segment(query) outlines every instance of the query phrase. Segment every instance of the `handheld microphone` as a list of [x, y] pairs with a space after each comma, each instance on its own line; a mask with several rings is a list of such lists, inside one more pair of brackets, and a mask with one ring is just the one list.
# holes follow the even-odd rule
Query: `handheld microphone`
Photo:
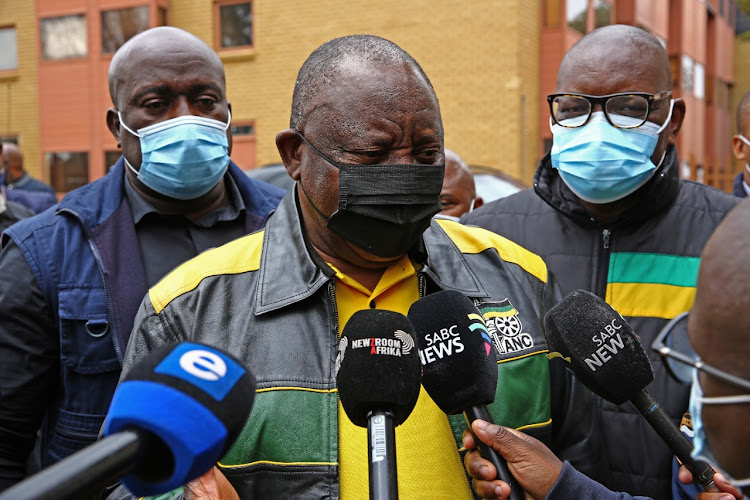
[[584, 290], [577, 290], [572, 292], [547, 312], [543, 322], [551, 352], [558, 352], [581, 382], [600, 397], [618, 405], [630, 401], [677, 457], [691, 472], [695, 480], [706, 488], [714, 487], [712, 478], [715, 471], [707, 463], [690, 457], [692, 445], [666, 414], [659, 404], [644, 389], [654, 378], [652, 365], [639, 339], [628, 323], [610, 305], [594, 294]]
[[355, 425], [368, 428], [369, 487], [371, 500], [392, 500], [398, 498], [395, 440], [395, 427], [403, 423], [412, 411], [418, 399], [421, 385], [421, 367], [415, 346], [413, 326], [404, 315], [390, 310], [360, 310], [351, 316], [341, 335], [336, 363], [336, 377], [340, 401], [347, 416]]
[[137, 363], [117, 387], [104, 424], [104, 438], [8, 489], [0, 495], [1, 500], [58, 499], [105, 486], [118, 479], [136, 496], [147, 496], [165, 493], [198, 477], [210, 469], [229, 448], [240, 434], [249, 415], [255, 395], [255, 381], [253, 375], [232, 356], [218, 349], [201, 344], [185, 342], [160, 346]]
[[[445, 290], [427, 296], [414, 303], [407, 314], [417, 332], [417, 343], [423, 368], [422, 385], [437, 405], [447, 414], [451, 415], [463, 412], [470, 430], [472, 421], [479, 419], [494, 423], [486, 406], [495, 400], [498, 380], [497, 353], [487, 331], [482, 314], [469, 298], [456, 291]], [[497, 451], [475, 438], [481, 456], [492, 463], [497, 468], [498, 478], [511, 485], [511, 500], [521, 500], [525, 498], [524, 492], [510, 472], [506, 461]]]

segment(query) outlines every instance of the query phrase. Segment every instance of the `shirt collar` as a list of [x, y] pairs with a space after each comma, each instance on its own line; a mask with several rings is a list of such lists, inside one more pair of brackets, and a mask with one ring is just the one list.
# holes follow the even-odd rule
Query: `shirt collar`
[[[229, 203], [217, 208], [195, 220], [194, 223], [200, 226], [209, 227], [220, 221], [228, 221], [235, 220], [246, 207], [245, 206], [238, 188], [233, 178], [229, 175], [225, 175], [224, 179], [228, 197]], [[138, 224], [144, 217], [150, 214], [169, 215], [159, 211], [144, 199], [135, 189], [132, 185], [126, 171], [125, 173], [125, 186], [126, 196], [130, 205], [134, 224]]]

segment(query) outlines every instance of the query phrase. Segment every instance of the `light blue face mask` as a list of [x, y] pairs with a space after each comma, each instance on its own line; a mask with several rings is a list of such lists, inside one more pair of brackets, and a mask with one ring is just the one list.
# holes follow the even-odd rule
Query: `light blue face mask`
[[119, 111], [118, 116], [122, 127], [140, 139], [142, 158], [140, 170], [136, 171], [132, 165], [125, 159], [127, 165], [144, 185], [161, 194], [176, 199], [185, 200], [197, 198], [209, 192], [220, 180], [228, 168], [229, 158], [226, 131], [231, 121], [231, 114], [226, 123], [203, 117], [191, 115], [181, 116], [138, 129], [137, 133], [130, 129], [123, 121]]
[[[672, 99], [668, 117], [662, 125], [647, 121], [637, 128], [623, 129], [612, 126], [601, 111], [592, 113], [589, 122], [582, 127], [568, 128], [550, 123], [553, 136], [553, 145], [551, 151], [552, 166], [558, 169], [565, 184], [582, 200], [598, 204], [607, 203], [618, 200], [634, 192], [648, 181], [653, 175], [657, 168], [651, 160], [660, 134], [670, 122], [674, 102]], [[622, 123], [631, 120], [635, 126], [640, 120], [627, 117], [618, 117]], [[663, 154], [659, 164], [663, 161]]]
[[702, 415], [701, 413], [703, 404], [746, 404], [750, 403], [750, 395], [741, 395], [721, 397], [714, 397], [706, 398], [700, 385], [698, 375], [698, 370], [693, 368], [693, 380], [689, 403], [689, 410], [691, 417], [694, 434], [693, 447], [691, 455], [694, 458], [706, 461], [714, 467], [721, 471], [730, 483], [739, 488], [750, 486], [750, 478], [735, 480], [731, 476], [721, 469], [715, 456], [708, 443], [702, 421]]

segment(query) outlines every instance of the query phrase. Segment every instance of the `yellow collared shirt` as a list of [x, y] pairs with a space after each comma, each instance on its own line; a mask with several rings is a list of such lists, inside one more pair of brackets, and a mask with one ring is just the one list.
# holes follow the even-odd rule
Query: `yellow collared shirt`
[[[427, 498], [452, 500], [471, 499], [472, 495], [458, 454], [450, 425], [445, 415], [422, 388], [415, 408], [405, 422], [396, 429], [396, 445], [399, 497], [405, 499]], [[419, 299], [418, 281], [415, 268], [408, 257], [404, 256], [401, 260], [387, 268], [374, 290], [370, 291], [362, 285], [331, 266], [336, 272], [336, 294], [339, 317], [339, 331], [343, 330], [350, 317], [358, 310], [373, 308], [395, 311], [406, 315], [411, 304]], [[345, 500], [367, 499], [369, 494], [367, 430], [351, 423], [339, 402], [339, 454], [341, 498]]]

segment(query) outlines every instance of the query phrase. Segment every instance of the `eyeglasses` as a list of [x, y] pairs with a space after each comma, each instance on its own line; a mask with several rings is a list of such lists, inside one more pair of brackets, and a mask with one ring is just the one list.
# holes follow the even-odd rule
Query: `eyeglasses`
[[672, 375], [683, 384], [691, 385], [693, 369], [701, 370], [729, 384], [750, 392], [750, 382], [714, 367], [703, 362], [691, 346], [687, 333], [687, 323], [688, 313], [685, 312], [671, 320], [660, 332], [652, 344], [652, 348], [660, 354], [665, 360], [665, 364]]
[[645, 93], [623, 93], [600, 96], [595, 96], [580, 94], [549, 94], [547, 98], [552, 118], [555, 123], [566, 128], [577, 128], [586, 124], [590, 118], [595, 104], [601, 104], [608, 122], [616, 128], [629, 129], [640, 127], [646, 122], [655, 102], [672, 97], [672, 90], [667, 90], [655, 94]]

